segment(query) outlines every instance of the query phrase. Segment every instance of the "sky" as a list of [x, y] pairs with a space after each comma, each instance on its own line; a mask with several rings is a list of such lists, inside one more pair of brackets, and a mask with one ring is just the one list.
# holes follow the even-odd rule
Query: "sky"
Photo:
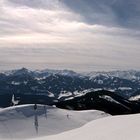
[[0, 70], [6, 70], [24, 67], [31, 69], [44, 69], [48, 68], [53, 69], [70, 69], [78, 71], [117, 70], [125, 70], [134, 69], [139, 70], [140, 68], [140, 18], [140, 0], [0, 0]]

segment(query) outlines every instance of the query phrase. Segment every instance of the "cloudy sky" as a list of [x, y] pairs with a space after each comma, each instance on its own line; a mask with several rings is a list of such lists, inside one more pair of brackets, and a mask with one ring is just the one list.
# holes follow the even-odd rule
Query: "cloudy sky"
[[140, 69], [140, 7], [140, 0], [0, 0], [0, 70], [14, 69], [16, 68], [25, 67], [33, 69], [42, 69], [46, 68], [63, 69], [73, 69], [79, 71], [108, 70], [121, 69], [121, 70], [132, 69]]

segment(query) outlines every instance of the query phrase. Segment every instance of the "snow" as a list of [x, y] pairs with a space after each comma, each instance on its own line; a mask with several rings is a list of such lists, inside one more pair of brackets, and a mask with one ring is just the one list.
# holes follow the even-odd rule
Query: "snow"
[[120, 87], [117, 89], [122, 90], [132, 90], [132, 88], [130, 87]]
[[101, 97], [99, 98], [106, 99], [108, 101], [113, 102], [119, 104], [121, 104], [119, 102], [115, 100], [111, 97], [107, 95], [98, 96]]
[[36, 80], [40, 81], [41, 80], [45, 80], [46, 78], [46, 76], [42, 76], [44, 77], [35, 77]]
[[132, 101], [136, 101], [140, 100], [140, 95], [135, 95], [137, 96], [130, 97], [129, 100]]
[[140, 126], [140, 114], [136, 114], [134, 115], [115, 116], [112, 116], [96, 120], [88, 123], [80, 128], [62, 133], [57, 135], [44, 137], [39, 138], [33, 140], [139, 140], [140, 138], [140, 132], [139, 134]]
[[17, 105], [19, 102], [19, 100], [15, 100], [15, 97], [13, 93], [12, 100], [13, 106]]
[[47, 106], [41, 105], [37, 105], [37, 109], [35, 111], [34, 106], [35, 105], [23, 105], [19, 106], [15, 106], [0, 110], [0, 140], [7, 139], [17, 139], [15, 140], [24, 139], [28, 139], [41, 137], [50, 135], [54, 135], [59, 134], [63, 132], [78, 128], [93, 120], [108, 116], [110, 116], [109, 115], [101, 111], [94, 110], [90, 111], [70, 111], [56, 108], [56, 107]]
[[120, 71], [122, 70], [118, 71], [120, 70], [116, 71], [118, 70], [114, 71], [105, 71], [95, 72], [95, 71], [87, 73], [83, 73], [84, 76], [87, 76], [91, 78], [89, 79], [95, 79], [93, 78], [97, 77], [101, 75], [108, 78], [111, 77], [117, 77], [122, 79], [133, 80], [140, 80], [140, 76], [139, 71], [132, 70], [124, 71]]
[[65, 101], [69, 100], [74, 99], [74, 97], [71, 97], [64, 99]]
[[103, 84], [103, 80], [97, 80], [98, 85], [99, 84]]
[[[140, 128], [140, 114], [128, 115], [114, 116], [110, 116], [100, 111], [95, 110], [85, 111], [72, 111], [64, 110], [53, 107], [48, 106], [38, 105], [37, 110], [34, 110], [34, 105], [22, 105], [0, 110], [0, 140], [21, 140], [19, 139], [26, 140], [140, 140], [140, 134], [139, 132]], [[104, 97], [107, 98], [109, 97]]]
[[57, 70], [49, 69], [45, 69], [47, 70], [38, 71], [41, 73], [47, 73], [53, 75], [61, 75], [73, 77], [74, 76], [80, 76], [80, 74], [75, 72], [71, 70], [65, 70], [67, 69], [63, 70]]
[[70, 100], [76, 97], [80, 97], [83, 96], [88, 93], [94, 91], [94, 89], [90, 88], [92, 89], [86, 89], [82, 91], [77, 91], [77, 90], [72, 93], [73, 92], [61, 91], [61, 92], [58, 97], [58, 99], [60, 99], [64, 97], [68, 97], [64, 100]]
[[86, 89], [82, 91], [75, 91], [72, 93], [76, 96], [73, 97], [78, 97], [83, 96], [88, 93], [94, 91], [93, 89]]
[[55, 97], [55, 95], [51, 92], [48, 91], [48, 96], [51, 97]]
[[59, 95], [58, 99], [61, 99], [63, 97], [67, 97], [72, 96], [72, 93], [71, 92], [61, 91], [61, 93]]
[[13, 85], [20, 85], [22, 83], [13, 81], [10, 83]]
[[129, 110], [129, 109], [131, 109], [117, 101], [111, 97], [107, 95], [101, 95], [103, 96], [99, 96], [99, 97], [108, 101], [113, 102], [120, 105]]
[[117, 90], [115, 89], [106, 88], [108, 89], [105, 89], [111, 92], [115, 92]]
[[94, 91], [98, 91], [103, 90], [102, 88], [95, 88]]

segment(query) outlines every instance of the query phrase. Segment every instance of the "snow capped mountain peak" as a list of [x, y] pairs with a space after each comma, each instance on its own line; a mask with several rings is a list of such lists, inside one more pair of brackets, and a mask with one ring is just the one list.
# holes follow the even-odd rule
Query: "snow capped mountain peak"
[[27, 74], [31, 72], [31, 71], [25, 68], [21, 68], [21, 69], [15, 71], [14, 74], [18, 75], [19, 74]]
[[15, 70], [7, 71], [3, 72], [4, 74], [8, 76], [11, 75], [20, 75], [31, 74], [33, 72], [29, 70], [23, 67], [23, 68]]

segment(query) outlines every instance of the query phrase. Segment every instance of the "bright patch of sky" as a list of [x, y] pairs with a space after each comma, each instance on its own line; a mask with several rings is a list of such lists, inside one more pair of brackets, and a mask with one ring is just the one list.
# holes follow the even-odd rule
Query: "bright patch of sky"
[[73, 69], [79, 71], [105, 70], [120, 69], [140, 69], [139, 59], [140, 53], [140, 46], [139, 48], [140, 40], [140, 1], [138, 0], [75, 0], [12, 0], [0, 0], [0, 69], [3, 70], [24, 67], [36, 69], [50, 68], [61, 69]]

